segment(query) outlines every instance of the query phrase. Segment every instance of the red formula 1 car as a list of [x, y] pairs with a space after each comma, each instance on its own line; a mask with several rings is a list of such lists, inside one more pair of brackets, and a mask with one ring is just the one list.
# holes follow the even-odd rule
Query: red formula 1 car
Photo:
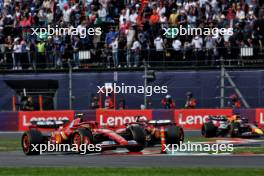
[[[178, 124], [174, 123], [170, 120], [147, 120], [144, 118], [140, 116], [139, 115], [136, 119], [136, 122], [129, 123], [126, 125], [138, 125], [142, 127], [145, 131], [146, 135], [146, 139], [147, 145], [152, 146], [156, 144], [160, 144], [161, 140], [161, 129], [163, 126], [164, 130], [165, 138], [165, 142], [168, 144], [179, 144], [184, 141], [184, 131], [182, 127], [177, 125]], [[120, 132], [126, 129], [119, 129], [118, 131]]]
[[135, 124], [128, 125], [122, 132], [118, 133], [109, 129], [98, 128], [97, 122], [91, 121], [83, 122], [82, 118], [79, 117], [70, 122], [64, 123], [60, 121], [56, 121], [40, 122], [31, 125], [27, 131], [23, 133], [22, 138], [22, 146], [23, 152], [27, 155], [37, 155], [41, 152], [33, 150], [34, 145], [41, 144], [63, 144], [74, 145], [79, 147], [84, 144], [87, 145], [91, 144], [95, 145], [99, 144], [102, 150], [113, 149], [120, 147], [126, 148], [130, 151], [137, 152], [143, 150], [145, 146], [146, 140], [146, 136], [145, 132], [139, 125]]

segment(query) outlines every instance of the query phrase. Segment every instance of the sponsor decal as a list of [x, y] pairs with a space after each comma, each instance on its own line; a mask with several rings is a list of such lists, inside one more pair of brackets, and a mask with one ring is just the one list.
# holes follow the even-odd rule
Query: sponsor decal
[[27, 130], [28, 126], [30, 126], [32, 122], [42, 121], [61, 120], [67, 120], [72, 121], [74, 117], [74, 111], [31, 111], [33, 112], [26, 111], [22, 111], [18, 113], [18, 121], [19, 125], [18, 126], [19, 131], [23, 131]]
[[152, 118], [152, 110], [97, 110], [96, 113], [96, 119], [100, 126], [119, 127], [121, 127], [128, 123], [136, 122], [137, 118], [137, 116], [141, 116], [141, 118], [147, 120], [151, 120]]
[[184, 127], [184, 129], [195, 130], [200, 130], [202, 126], [202, 125], [210, 115], [232, 115], [232, 109], [188, 109], [184, 110], [175, 110], [174, 114], [175, 122], [180, 125]]
[[264, 128], [264, 109], [256, 109], [256, 117], [255, 121], [259, 127]]

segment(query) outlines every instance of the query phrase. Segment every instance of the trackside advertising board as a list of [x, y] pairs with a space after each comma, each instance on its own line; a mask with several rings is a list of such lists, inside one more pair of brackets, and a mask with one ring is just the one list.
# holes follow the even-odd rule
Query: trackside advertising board
[[259, 108], [257, 109], [256, 110], [256, 125], [257, 123], [259, 127], [264, 128], [264, 108]]
[[74, 111], [68, 110], [66, 111], [35, 111], [31, 112], [27, 111], [22, 111], [18, 113], [18, 129], [19, 131], [23, 131], [27, 130], [27, 128], [31, 123], [33, 121], [40, 121], [59, 120], [69, 120], [69, 121], [73, 120], [74, 116]]
[[136, 116], [141, 116], [147, 120], [151, 120], [152, 118], [152, 110], [97, 110], [96, 113], [96, 120], [99, 124], [101, 126], [105, 126], [120, 127], [127, 123], [135, 122], [136, 120]]
[[208, 117], [208, 116], [213, 115], [232, 115], [233, 112], [232, 109], [186, 109], [182, 110], [175, 110], [174, 113], [175, 122], [180, 125], [183, 126], [184, 129], [193, 130], [200, 130], [202, 125]]
[[[142, 116], [147, 120], [156, 119], [154, 120], [165, 119], [169, 119], [174, 121], [178, 124], [184, 127], [185, 130], [200, 130], [203, 123], [209, 115], [231, 115], [235, 112], [231, 109], [193, 109], [159, 110], [109, 110], [97, 109], [99, 110], [94, 110], [74, 111], [70, 110], [52, 111], [38, 111], [30, 112], [26, 111], [16, 112], [0, 112], [0, 119], [4, 122], [0, 126], [0, 131], [25, 131], [32, 121], [62, 120], [73, 120], [74, 116], [74, 113], [80, 112], [85, 114], [84, 120], [90, 120], [97, 121], [100, 126], [114, 126], [118, 127], [122, 126], [126, 123], [135, 122], [136, 120], [136, 116]], [[259, 108], [255, 109], [242, 109], [239, 111], [242, 116], [249, 118], [252, 123], [256, 122], [259, 127], [264, 128], [264, 108]]]

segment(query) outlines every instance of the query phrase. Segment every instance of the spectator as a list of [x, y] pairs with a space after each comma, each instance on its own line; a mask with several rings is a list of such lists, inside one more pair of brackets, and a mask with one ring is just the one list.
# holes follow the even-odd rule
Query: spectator
[[74, 65], [74, 69], [79, 69], [80, 64], [79, 57], [79, 52], [81, 48], [81, 44], [80, 40], [78, 36], [75, 36], [74, 39], [73, 43], [73, 47], [74, 55], [73, 53]]
[[169, 17], [169, 23], [172, 27], [176, 27], [178, 24], [178, 15], [180, 14], [177, 13], [175, 7], [174, 9], [173, 7], [172, 12]]
[[76, 10], [77, 4], [73, 5], [75, 6], [69, 7], [69, 6], [66, 2], [63, 7], [62, 13], [63, 15], [63, 20], [65, 23], [69, 23], [70, 21], [70, 16], [73, 11]]
[[163, 40], [159, 34], [155, 39], [154, 41], [154, 45], [156, 50], [155, 56], [156, 54], [155, 58], [154, 62], [156, 63], [154, 64], [159, 64], [160, 61], [164, 59], [164, 49], [165, 45]]
[[182, 44], [179, 38], [178, 36], [173, 42], [172, 45], [173, 49], [174, 53], [173, 51], [173, 56], [176, 56], [174, 57], [176, 61], [180, 61], [182, 58], [182, 54], [181, 50], [182, 48]]
[[114, 68], [118, 67], [122, 67], [119, 65], [118, 50], [118, 37], [116, 37], [112, 42], [110, 45], [110, 46], [112, 49], [112, 56]]
[[39, 41], [36, 46], [37, 50], [37, 56], [36, 63], [37, 67], [44, 68], [45, 68], [46, 63], [45, 60], [45, 43], [43, 39]]
[[100, 4], [100, 8], [98, 10], [98, 15], [100, 19], [104, 22], [106, 21], [106, 19], [107, 13], [105, 8], [101, 5]]
[[107, 96], [104, 103], [105, 107], [105, 109], [113, 109], [114, 108], [114, 104], [112, 100], [111, 96]]
[[60, 69], [64, 68], [62, 66], [62, 52], [61, 54], [62, 42], [61, 37], [57, 35], [56, 34], [53, 38], [54, 47], [55, 53], [55, 68], [60, 68]]
[[186, 99], [185, 108], [189, 109], [193, 109], [196, 108], [197, 102], [195, 98], [193, 97], [193, 93], [191, 92], [187, 92], [186, 95]]
[[21, 60], [22, 46], [20, 42], [20, 39], [18, 38], [17, 37], [14, 41], [14, 48], [13, 46], [14, 56], [13, 69], [16, 70], [20, 70], [22, 69], [21, 64]]
[[194, 50], [194, 55], [196, 60], [196, 64], [201, 63], [202, 56], [203, 40], [198, 34], [197, 36], [195, 36], [192, 40], [191, 45], [193, 46]]
[[177, 106], [175, 106], [175, 102], [174, 101], [170, 95], [166, 95], [165, 98], [162, 99], [161, 102], [165, 110], [166, 109], [173, 109]]
[[5, 44], [6, 60], [7, 68], [11, 69], [9, 68], [11, 68], [15, 69], [15, 66], [13, 56], [12, 57], [13, 47], [14, 46], [13, 43], [12, 38], [13, 37], [9, 36], [5, 39]]
[[127, 34], [127, 54], [126, 52], [127, 58], [126, 56], [127, 66], [130, 67], [131, 67], [131, 48], [134, 38], [136, 34], [136, 32], [134, 28], [135, 27], [130, 26], [129, 31], [128, 29], [126, 36]]
[[5, 54], [4, 56], [5, 50], [5, 37], [3, 33], [3, 28], [4, 27], [0, 26], [0, 64], [5, 62]]
[[207, 36], [206, 36], [204, 40], [205, 40], [206, 56], [208, 57], [205, 57], [209, 60], [206, 60], [206, 63], [209, 63], [210, 66], [210, 62], [212, 66], [213, 65], [215, 64], [215, 61], [213, 57], [214, 52], [214, 48], [216, 47], [215, 39], [211, 36], [213, 35], [209, 35]]
[[100, 104], [99, 99], [97, 96], [92, 96], [91, 105], [90, 104], [91, 109], [96, 109], [100, 108]]
[[45, 44], [45, 50], [46, 54], [45, 54], [47, 58], [47, 68], [51, 68], [55, 66], [54, 62], [54, 58], [53, 47], [54, 47], [53, 42], [53, 38], [50, 36], [49, 35], [47, 42]]
[[[131, 68], [131, 60], [134, 54], [131, 50], [136, 36], [143, 49], [139, 56], [143, 59], [149, 58], [149, 48], [154, 47], [161, 56], [154, 55], [154, 61], [163, 58], [163, 53], [167, 56], [169, 52], [165, 51], [166, 46], [172, 47], [174, 52], [178, 53], [178, 48], [174, 42], [176, 49], [173, 46], [173, 41], [164, 39], [156, 40], [161, 33], [160, 28], [175, 27], [191, 28], [196, 27], [203, 28], [207, 27], [212, 28], [227, 28], [231, 27], [235, 30], [233, 35], [223, 34], [216, 40], [207, 35], [200, 35], [199, 37], [183, 36], [180, 40], [181, 44], [184, 49], [183, 55], [186, 60], [200, 59], [213, 60], [221, 58], [227, 59], [238, 58], [239, 48], [242, 44], [247, 46], [254, 47], [254, 58], [258, 59], [262, 50], [263, 42], [263, 5], [262, 1], [249, 0], [241, 2], [235, 1], [225, 2], [216, 0], [184, 1], [179, 0], [147, 1], [87, 0], [85, 1], [46, 0], [42, 1], [4, 1], [0, 6], [0, 41], [1, 51], [12, 52], [9, 54], [5, 52], [6, 64], [12, 64], [14, 59], [14, 69], [18, 67], [16, 61], [19, 54], [14, 54], [14, 46], [16, 46], [16, 52], [19, 47], [17, 42], [13, 43], [13, 39], [20, 37], [20, 43], [24, 41], [25, 45], [32, 46], [35, 42], [38, 50], [39, 36], [29, 34], [33, 31], [27, 29], [33, 27], [40, 27], [46, 28], [48, 24], [57, 28], [72, 28], [77, 27], [78, 34], [80, 38], [82, 50], [90, 50], [92, 61], [97, 54], [106, 49], [104, 43], [108, 47], [118, 35], [126, 35], [126, 39], [121, 42], [127, 41], [126, 46], [118, 47], [126, 51], [119, 51], [120, 61], [122, 57], [126, 57], [127, 66]], [[76, 57], [76, 52], [69, 51], [74, 44], [73, 36], [59, 36], [58, 34], [52, 35], [52, 41], [46, 41], [48, 36], [44, 34], [46, 36], [40, 38], [44, 40], [45, 46], [50, 45], [54, 47], [54, 60], [56, 68], [62, 68], [64, 61], [72, 57]], [[101, 27], [102, 31], [102, 36], [84, 35], [87, 28]], [[52, 56], [46, 53], [50, 52], [50, 47], [43, 47], [47, 50], [43, 57], [44, 62], [50, 62]], [[30, 63], [34, 64], [34, 47], [28, 47], [30, 50]], [[147, 39], [144, 42], [139, 38], [139, 33]], [[106, 60], [101, 58], [96, 58], [96, 62]], [[188, 52], [191, 46], [194, 48], [194, 52]], [[0, 60], [3, 64], [3, 56], [0, 55]], [[109, 33], [105, 32], [111, 24]], [[164, 43], [161, 51], [160, 43]], [[202, 52], [205, 46], [206, 52]], [[178, 55], [174, 58], [178, 60]], [[21, 60], [23, 66], [25, 62]], [[13, 59], [12, 55], [16, 55]], [[3, 28], [1, 32], [1, 25]], [[10, 36], [11, 40], [7, 38]]]
[[106, 45], [109, 46], [114, 40], [115, 38], [116, 40], [117, 33], [115, 32], [113, 27], [111, 27], [109, 32], [106, 34], [105, 41]]
[[34, 105], [33, 98], [30, 96], [25, 96], [27, 97], [23, 97], [21, 101], [21, 110], [24, 111], [33, 111], [34, 109]]
[[235, 94], [233, 94], [229, 97], [231, 101], [231, 107], [235, 109], [238, 108], [242, 107], [241, 106], [241, 104], [239, 100], [237, 95]]
[[141, 49], [141, 45], [137, 38], [137, 36], [134, 40], [131, 50], [132, 50], [134, 61], [134, 67], [137, 67], [139, 65], [140, 53]]
[[127, 109], [126, 105], [126, 101], [124, 99], [120, 99], [122, 100], [119, 100], [118, 107], [118, 109], [122, 110]]

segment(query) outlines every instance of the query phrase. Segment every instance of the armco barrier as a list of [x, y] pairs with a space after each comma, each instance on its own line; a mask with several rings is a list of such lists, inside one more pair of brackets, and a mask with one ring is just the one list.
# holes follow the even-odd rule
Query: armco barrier
[[169, 119], [174, 121], [182, 126], [186, 130], [200, 130], [202, 124], [206, 118], [210, 115], [231, 115], [234, 113], [240, 113], [244, 117], [248, 117], [250, 122], [255, 122], [262, 128], [264, 128], [264, 108], [260, 108], [256, 109], [242, 109], [234, 111], [231, 109], [193, 109], [159, 110], [105, 110], [101, 109], [95, 110], [71, 111], [73, 110], [50, 111], [18, 112], [0, 112], [0, 131], [22, 131], [26, 130], [31, 121], [42, 120], [58, 120], [63, 119], [72, 120], [74, 117], [74, 113], [84, 113], [84, 120], [88, 120], [97, 121], [100, 126], [121, 126], [126, 123], [133, 122], [136, 120], [136, 116], [142, 116], [148, 120], [153, 119], [157, 120], [162, 119]]

